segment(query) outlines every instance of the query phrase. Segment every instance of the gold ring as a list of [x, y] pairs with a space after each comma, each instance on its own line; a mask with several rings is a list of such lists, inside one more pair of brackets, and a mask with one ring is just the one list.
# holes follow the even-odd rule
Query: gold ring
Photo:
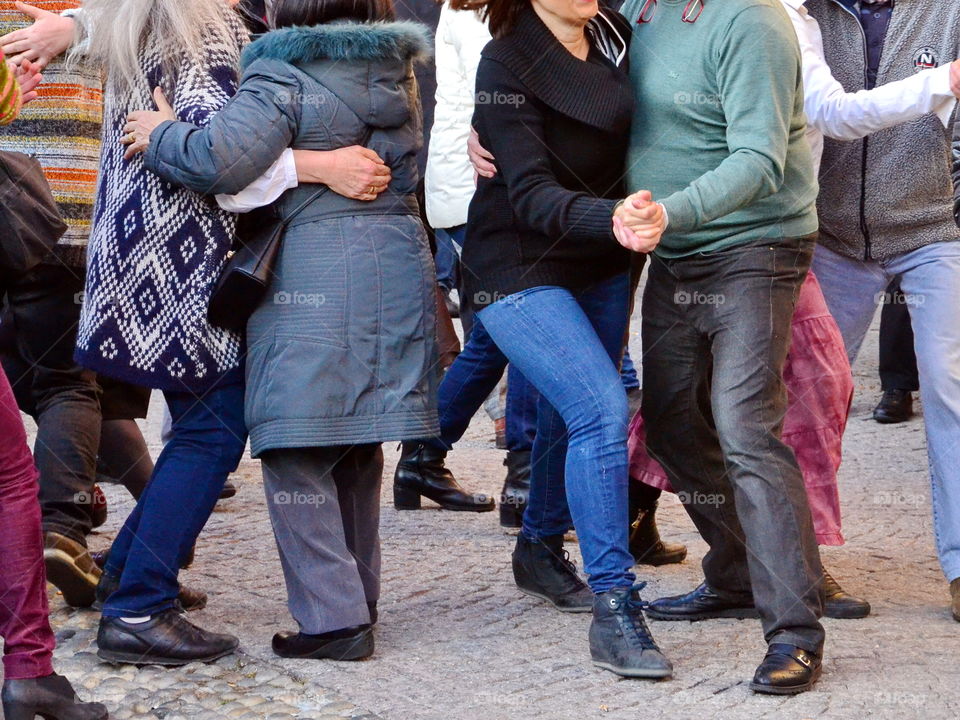
[[372, 185], [371, 185], [369, 189], [369, 194], [377, 194], [377, 190], [376, 186]]
[[134, 133], [130, 133], [125, 135], [121, 142], [124, 144], [133, 144], [136, 138]]

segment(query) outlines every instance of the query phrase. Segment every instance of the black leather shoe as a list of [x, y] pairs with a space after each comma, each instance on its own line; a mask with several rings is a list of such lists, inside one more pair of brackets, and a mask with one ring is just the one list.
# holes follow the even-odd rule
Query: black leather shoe
[[97, 637], [99, 658], [110, 662], [148, 665], [179, 666], [194, 662], [211, 662], [234, 652], [239, 644], [238, 639], [231, 635], [208, 632], [191, 623], [177, 611], [171, 609], [153, 616], [149, 621], [139, 624], [128, 623], [118, 618], [102, 616]]
[[884, 392], [879, 403], [874, 410], [873, 417], [879, 424], [896, 424], [906, 422], [914, 416], [912, 391], [895, 389]]
[[503, 465], [508, 469], [500, 500], [500, 523], [502, 527], [511, 528], [521, 528], [524, 511], [528, 502], [531, 476], [531, 451], [508, 451]]
[[374, 637], [371, 625], [360, 625], [318, 635], [309, 635], [301, 633], [279, 633], [274, 635], [272, 643], [273, 653], [284, 658], [311, 659], [328, 659], [342, 661], [355, 661], [369, 658], [374, 652]]
[[87, 548], [71, 539], [54, 532], [46, 532], [44, 538], [44, 557], [47, 579], [60, 590], [66, 603], [73, 607], [91, 607], [96, 599], [96, 589], [102, 571], [94, 562]]
[[860, 619], [869, 616], [871, 609], [870, 603], [865, 600], [849, 595], [828, 572], [824, 569], [824, 583], [826, 600], [824, 610], [824, 617], [839, 619]]
[[[208, 596], [202, 591], [191, 589], [181, 585], [176, 601], [178, 609], [183, 612], [190, 612], [204, 609], [208, 602]], [[102, 609], [108, 598], [119, 588], [119, 579], [107, 574], [103, 573], [96, 589], [96, 601], [94, 605], [95, 609]]]
[[80, 701], [69, 681], [64, 677], [55, 673], [41, 678], [8, 680], [4, 682], [2, 690], [2, 705], [5, 720], [33, 720], [38, 714], [45, 720], [106, 720], [108, 716], [107, 707], [98, 703], [84, 703]]
[[459, 486], [453, 475], [444, 465], [445, 452], [423, 443], [403, 443], [401, 457], [395, 472], [394, 483], [394, 505], [397, 510], [416, 510], [421, 508], [421, 496], [426, 497], [448, 510], [459, 511], [488, 512], [495, 509], [495, 499], [484, 494], [469, 493]]
[[734, 618], [738, 619], [759, 618], [759, 614], [752, 602], [735, 602], [723, 599], [704, 583], [690, 593], [683, 595], [661, 598], [650, 603], [647, 609], [647, 615], [653, 619], [670, 621], [683, 620], [696, 621], [717, 618]]
[[592, 611], [594, 595], [578, 574], [576, 567], [569, 559], [569, 555], [563, 547], [563, 535], [553, 536], [536, 541], [527, 539], [520, 533], [511, 561], [516, 585], [524, 593], [545, 600], [562, 612], [583, 613]]
[[656, 522], [656, 511], [658, 503], [654, 502], [650, 508], [631, 508], [631, 513], [635, 519], [631, 524], [629, 532], [629, 549], [634, 558], [636, 564], [659, 566], [683, 562], [687, 555], [687, 548], [684, 544], [666, 542], [662, 540]]
[[664, 678], [672, 675], [673, 668], [652, 637], [643, 615], [644, 604], [640, 598], [639, 591], [645, 587], [645, 582], [632, 587], [618, 588], [596, 596], [593, 608], [593, 620], [589, 633], [590, 654], [595, 665], [625, 677], [650, 678]]
[[219, 496], [220, 500], [228, 499], [234, 497], [237, 493], [237, 488], [231, 481], [227, 481], [224, 485]]
[[820, 656], [789, 644], [774, 643], [769, 646], [767, 654], [756, 672], [750, 687], [757, 693], [780, 695], [792, 695], [810, 690], [820, 677], [822, 669]]

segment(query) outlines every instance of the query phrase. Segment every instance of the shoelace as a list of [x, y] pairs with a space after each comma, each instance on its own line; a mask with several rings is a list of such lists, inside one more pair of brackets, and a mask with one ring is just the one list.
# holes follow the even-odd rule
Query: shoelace
[[645, 619], [644, 611], [649, 607], [649, 603], [640, 599], [639, 593], [647, 586], [647, 582], [640, 582], [631, 587], [623, 605], [623, 615], [629, 628], [633, 632], [629, 635], [625, 634], [626, 638], [637, 641], [643, 649], [660, 650], [653, 638]]

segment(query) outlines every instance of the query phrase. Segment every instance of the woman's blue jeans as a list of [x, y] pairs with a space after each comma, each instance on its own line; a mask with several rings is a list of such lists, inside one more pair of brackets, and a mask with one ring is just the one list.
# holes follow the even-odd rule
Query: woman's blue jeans
[[105, 572], [120, 579], [120, 585], [103, 606], [103, 615], [113, 617], [147, 616], [173, 608], [179, 591], [178, 572], [214, 508], [229, 474], [237, 468], [245, 449], [247, 434], [244, 419], [243, 368], [228, 373], [206, 392], [164, 392], [173, 419], [172, 438], [165, 446], [156, 463], [152, 478], [117, 537], [111, 549]]
[[596, 593], [634, 584], [633, 559], [628, 550], [627, 398], [618, 372], [628, 317], [630, 282], [626, 273], [579, 291], [552, 286], [537, 287], [508, 296], [478, 312], [484, 327], [507, 358], [540, 392], [536, 438], [533, 446], [531, 490], [521, 532], [530, 539], [564, 534], [572, 515], [591, 589]]

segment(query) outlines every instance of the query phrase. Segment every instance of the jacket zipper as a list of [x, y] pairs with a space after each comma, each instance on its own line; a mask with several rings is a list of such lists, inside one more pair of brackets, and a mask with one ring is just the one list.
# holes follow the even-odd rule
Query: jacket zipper
[[[864, 256], [865, 261], [871, 260], [871, 242], [870, 233], [866, 217], [866, 179], [867, 171], [869, 138], [865, 136], [862, 140], [861, 179], [861, 190], [859, 206], [859, 221], [860, 229], [865, 241]], [[853, 17], [860, 32], [863, 42], [864, 64], [864, 89], [869, 84], [868, 72], [869, 63], [866, 34], [860, 19], [854, 11], [839, 0], [830, 0]]]

